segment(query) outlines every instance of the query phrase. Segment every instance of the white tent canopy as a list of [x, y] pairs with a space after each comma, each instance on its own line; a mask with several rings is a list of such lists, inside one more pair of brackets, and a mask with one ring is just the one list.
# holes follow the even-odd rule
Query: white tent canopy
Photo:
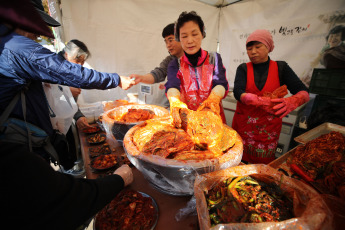
[[[245, 40], [249, 33], [256, 29], [262, 28], [270, 30], [274, 38], [276, 48], [270, 56], [274, 60], [286, 60], [300, 77], [314, 67], [310, 65], [325, 44], [325, 38], [331, 26], [337, 23], [345, 23], [345, 1], [341, 0], [246, 0], [239, 1], [209, 0], [177, 0], [171, 1], [159, 0], [61, 0], [61, 18], [57, 18], [63, 25], [59, 30], [63, 42], [73, 39], [78, 39], [86, 43], [92, 55], [87, 63], [98, 71], [113, 72], [127, 76], [133, 73], [142, 74], [148, 73], [162, 61], [168, 54], [161, 33], [163, 28], [168, 24], [176, 21], [181, 12], [194, 10], [201, 16], [205, 23], [207, 37], [203, 40], [202, 48], [208, 51], [217, 51], [217, 46], [227, 70], [227, 76], [230, 86], [233, 86], [236, 69], [240, 63], [248, 61], [245, 49]], [[136, 86], [127, 91], [118, 88], [103, 91], [97, 90], [83, 90], [84, 101], [90, 103], [102, 100], [113, 100], [125, 98], [127, 93], [137, 93], [140, 87]], [[146, 98], [146, 103], [159, 104], [159, 99], [164, 95], [163, 91], [158, 89], [158, 84], [154, 84], [153, 95]], [[59, 6], [49, 0], [52, 13]], [[58, 10], [55, 16], [60, 16]]]

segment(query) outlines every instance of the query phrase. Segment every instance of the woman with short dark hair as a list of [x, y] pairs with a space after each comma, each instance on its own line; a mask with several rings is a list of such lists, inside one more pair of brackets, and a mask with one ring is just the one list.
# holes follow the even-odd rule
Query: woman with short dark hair
[[[206, 35], [204, 23], [200, 16], [195, 11], [189, 12], [182, 12], [177, 21], [175, 27], [175, 39], [181, 42], [182, 47], [184, 51], [184, 55], [180, 58], [170, 62], [168, 68], [168, 80], [166, 84], [166, 91], [170, 104], [171, 112], [174, 118], [174, 113], [178, 112], [178, 108], [187, 108], [195, 111], [208, 108], [222, 117], [223, 123], [226, 123], [221, 101], [226, 95], [229, 87], [226, 77], [226, 71], [223, 65], [220, 54], [216, 53], [210, 53], [201, 48], [201, 44]], [[179, 126], [179, 121], [174, 121], [175, 125]]]

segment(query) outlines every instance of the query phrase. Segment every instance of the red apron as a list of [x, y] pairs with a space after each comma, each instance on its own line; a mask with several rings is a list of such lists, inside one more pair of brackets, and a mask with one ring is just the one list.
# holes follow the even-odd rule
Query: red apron
[[[180, 86], [181, 100], [182, 102], [186, 103], [189, 109], [196, 111], [200, 104], [208, 98], [212, 89], [212, 83], [214, 68], [215, 68], [214, 64], [209, 63], [209, 56], [206, 51], [205, 54], [208, 56], [200, 59], [207, 58], [201, 66], [193, 67], [189, 64], [186, 57], [182, 56], [180, 59], [180, 73], [181, 88]], [[224, 124], [226, 121], [224, 111], [220, 101], [220, 115]]]
[[[239, 134], [242, 138], [244, 147], [242, 160], [252, 163], [262, 163], [267, 164], [275, 159], [275, 153], [282, 125], [282, 119], [266, 112], [264, 110], [251, 105], [246, 105], [238, 101], [236, 111], [233, 120], [232, 126]], [[260, 92], [256, 86], [254, 80], [253, 64], [251, 62], [247, 63], [247, 76], [246, 93], [250, 93], [262, 96], [264, 92], [272, 92], [280, 86], [277, 63], [271, 60], [269, 64], [269, 68], [267, 80], [264, 87]]]

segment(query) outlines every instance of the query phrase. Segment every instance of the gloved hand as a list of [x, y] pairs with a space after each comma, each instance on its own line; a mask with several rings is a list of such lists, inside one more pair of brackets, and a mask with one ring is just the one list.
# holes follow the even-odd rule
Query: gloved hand
[[219, 115], [220, 113], [220, 105], [219, 105], [222, 98], [222, 97], [218, 95], [214, 92], [212, 91], [208, 98], [200, 104], [200, 105], [197, 110], [198, 111], [200, 111], [206, 108], [210, 109], [210, 110]]
[[177, 89], [173, 88], [170, 88], [167, 93], [167, 95], [170, 105], [170, 113], [173, 119], [173, 125], [178, 128], [181, 128], [181, 123], [182, 123], [179, 112], [181, 108], [188, 108], [187, 105], [180, 100], [180, 93]]
[[271, 101], [274, 103], [280, 103], [273, 107], [273, 110], [275, 110], [275, 115], [280, 117], [281, 118], [285, 117], [288, 114], [299, 106], [309, 101], [309, 96], [308, 92], [304, 91], [301, 91], [296, 94], [292, 96], [286, 98], [282, 98], [272, 99]]
[[243, 104], [257, 106], [255, 107], [260, 107], [269, 106], [271, 103], [271, 99], [268, 97], [261, 97], [251, 93], [244, 93], [246, 94], [242, 94], [241, 99], [240, 99]]
[[133, 175], [132, 170], [127, 164], [123, 164], [122, 166], [115, 170], [113, 174], [117, 174], [117, 175], [121, 176], [124, 181], [124, 186], [126, 186], [132, 183], [133, 181]]

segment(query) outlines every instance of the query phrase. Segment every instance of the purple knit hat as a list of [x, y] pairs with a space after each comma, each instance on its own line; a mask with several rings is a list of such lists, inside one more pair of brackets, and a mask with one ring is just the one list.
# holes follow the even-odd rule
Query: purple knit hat
[[258, 29], [251, 33], [247, 39], [246, 44], [246, 46], [249, 42], [256, 41], [263, 43], [268, 49], [270, 53], [271, 52], [272, 52], [274, 48], [274, 44], [273, 39], [271, 33], [267, 30], [262, 29]]

